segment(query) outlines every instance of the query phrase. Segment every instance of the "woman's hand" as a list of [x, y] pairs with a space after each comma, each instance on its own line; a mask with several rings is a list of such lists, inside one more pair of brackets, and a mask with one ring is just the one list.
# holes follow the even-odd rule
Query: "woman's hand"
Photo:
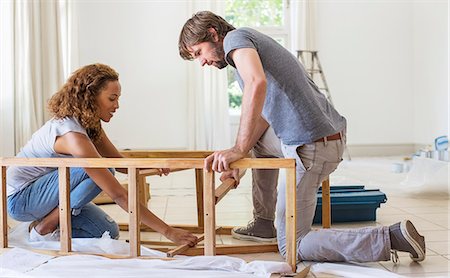
[[179, 245], [187, 244], [191, 247], [195, 246], [198, 242], [198, 238], [190, 233], [184, 230], [177, 228], [169, 227], [169, 228], [164, 236], [173, 242]]

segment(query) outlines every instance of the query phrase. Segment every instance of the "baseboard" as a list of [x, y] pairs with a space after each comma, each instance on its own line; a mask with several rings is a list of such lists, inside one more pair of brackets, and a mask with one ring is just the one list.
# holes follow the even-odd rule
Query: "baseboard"
[[346, 152], [350, 154], [351, 157], [372, 156], [402, 156], [400, 155], [410, 156], [416, 152], [416, 144], [410, 143], [412, 144], [382, 144], [352, 145], [347, 145], [347, 149]]

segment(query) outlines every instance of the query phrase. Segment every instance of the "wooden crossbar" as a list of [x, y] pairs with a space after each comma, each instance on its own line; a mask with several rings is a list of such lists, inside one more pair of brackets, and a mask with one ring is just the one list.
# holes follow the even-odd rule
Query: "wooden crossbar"
[[[262, 244], [250, 244], [228, 245], [224, 245], [226, 244], [216, 246], [216, 255], [240, 254], [245, 253], [245, 254], [256, 253], [279, 252], [277, 243], [264, 243]], [[183, 255], [193, 256], [200, 255], [205, 255], [205, 247], [200, 245], [192, 247], [178, 254]], [[151, 248], [163, 252], [167, 252], [171, 249], [167, 247], [156, 247], [152, 246]]]
[[[142, 169], [138, 171], [138, 174], [141, 176], [150, 176], [159, 175], [162, 173], [158, 170], [160, 169]], [[191, 168], [177, 168], [173, 169], [170, 169], [170, 173], [182, 171], [190, 169]]]
[[[235, 189], [236, 187], [236, 180], [233, 178], [228, 178], [220, 185], [216, 188], [215, 193], [215, 203], [217, 204], [231, 189]], [[243, 170], [240, 169], [239, 172], [239, 177], [242, 178], [245, 174], [245, 169]]]
[[[167, 257], [174, 257], [174, 256], [182, 253], [186, 251], [190, 248], [192, 247], [187, 244], [183, 244], [183, 245], [177, 247], [167, 252]], [[198, 236], [198, 239], [197, 244], [202, 241], [204, 240], [205, 236], [203, 233], [202, 235]]]
[[[61, 167], [73, 167], [96, 168], [182, 168], [191, 168], [202, 169], [204, 166], [204, 159], [200, 158], [185, 158], [181, 159], [169, 158], [164, 159], [160, 158], [17, 158], [0, 158], [0, 164], [3, 166], [31, 166], [52, 167], [56, 168]], [[230, 169], [243, 169], [247, 168], [260, 169], [271, 169], [290, 168], [295, 167], [295, 159], [269, 158], [244, 158], [230, 164]]]

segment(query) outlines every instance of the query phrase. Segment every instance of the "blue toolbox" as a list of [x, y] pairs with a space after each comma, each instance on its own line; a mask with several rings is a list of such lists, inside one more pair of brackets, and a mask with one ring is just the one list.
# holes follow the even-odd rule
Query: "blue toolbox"
[[[363, 185], [352, 185], [350, 186], [330, 186], [331, 210], [331, 219], [332, 223], [343, 222], [372, 221], [376, 221], [376, 209], [379, 208], [381, 203], [385, 203], [387, 199], [386, 195], [377, 189], [365, 189]], [[313, 222], [315, 224], [321, 224], [322, 216], [322, 192], [320, 187], [317, 196], [317, 203], [315, 215]]]

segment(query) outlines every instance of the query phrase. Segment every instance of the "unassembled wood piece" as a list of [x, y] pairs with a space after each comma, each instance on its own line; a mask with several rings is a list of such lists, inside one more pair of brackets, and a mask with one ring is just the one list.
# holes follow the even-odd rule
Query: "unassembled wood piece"
[[[174, 257], [174, 256], [182, 253], [186, 251], [190, 248], [192, 247], [187, 244], [185, 244], [180, 246], [179, 246], [174, 249], [171, 250], [167, 252], [167, 257]], [[198, 239], [197, 244], [202, 241], [204, 240], [205, 235], [203, 234], [199, 236], [198, 235]]]
[[[192, 247], [187, 244], [184, 244], [166, 252], [167, 253], [167, 257], [173, 257], [186, 251]], [[205, 234], [201, 234], [203, 235], [199, 235], [198, 238], [196, 245], [205, 239]], [[222, 228], [220, 227], [219, 226], [216, 230], [216, 232]], [[143, 243], [142, 240], [141, 243]]]
[[[235, 179], [233, 178], [227, 178], [222, 184], [216, 188], [215, 195], [215, 203], [217, 204], [231, 189], [235, 189], [237, 185], [236, 186], [237, 183]], [[245, 169], [240, 169], [239, 172], [239, 177], [242, 178], [245, 173]]]

